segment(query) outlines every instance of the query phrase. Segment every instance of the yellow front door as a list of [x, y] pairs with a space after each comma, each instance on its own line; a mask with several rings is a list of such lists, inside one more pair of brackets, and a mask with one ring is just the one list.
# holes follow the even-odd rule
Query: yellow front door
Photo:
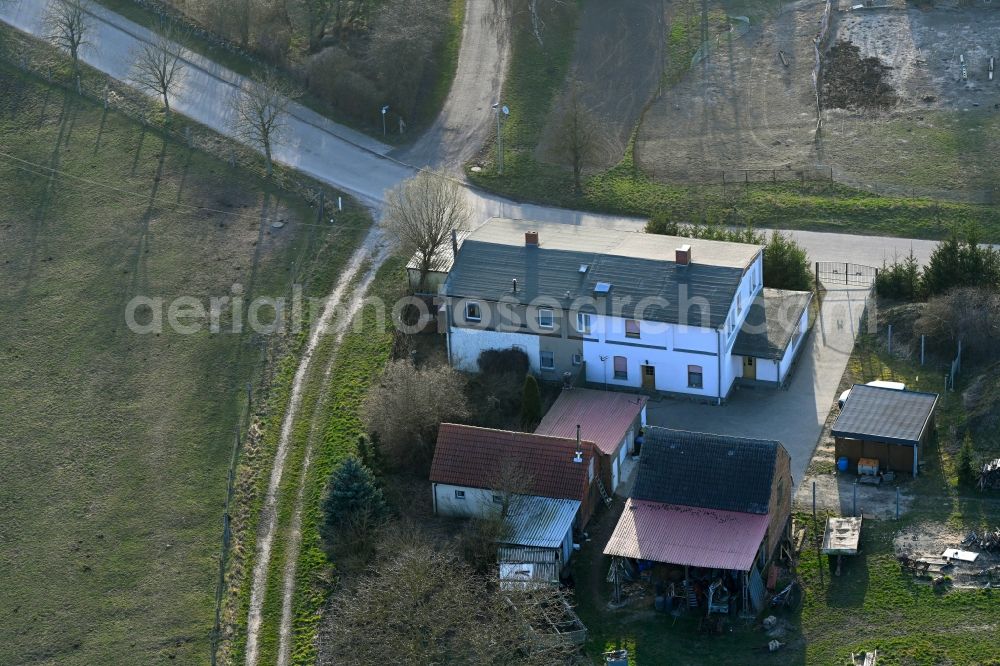
[[743, 357], [743, 378], [754, 380], [756, 379], [756, 370], [755, 359], [752, 357]]
[[651, 365], [642, 365], [642, 389], [651, 391], [655, 390], [655, 368]]

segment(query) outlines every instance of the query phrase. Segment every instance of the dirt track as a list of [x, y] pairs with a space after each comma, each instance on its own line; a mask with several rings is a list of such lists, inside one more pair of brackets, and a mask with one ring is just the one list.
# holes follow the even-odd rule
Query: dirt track
[[509, 39], [505, 36], [498, 36], [490, 18], [493, 3], [489, 0], [468, 0], [456, 74], [447, 99], [435, 122], [413, 145], [399, 151], [397, 157], [408, 164], [429, 167], [461, 175], [464, 163], [478, 151], [490, 134], [494, 118], [491, 107], [500, 92], [509, 52]]
[[[697, 64], [680, 83], [669, 90], [651, 107], [639, 132], [636, 153], [641, 166], [658, 179], [720, 182], [722, 171], [744, 169], [780, 169], [814, 163], [815, 102], [811, 79], [813, 60], [812, 40], [824, 7], [819, 3], [802, 0], [785, 6], [779, 14], [756, 24], [742, 37], [731, 31], [717, 41], [708, 58]], [[786, 67], [779, 58], [779, 51], [784, 52]]]

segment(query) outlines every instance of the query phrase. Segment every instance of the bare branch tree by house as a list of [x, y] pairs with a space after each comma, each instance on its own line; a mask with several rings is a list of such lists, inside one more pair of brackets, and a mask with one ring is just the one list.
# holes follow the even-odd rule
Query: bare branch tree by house
[[364, 406], [364, 419], [369, 431], [378, 435], [381, 449], [387, 463], [396, 469], [427, 467], [432, 459], [439, 423], [463, 418], [469, 413], [463, 391], [465, 378], [448, 364], [415, 366], [407, 358], [389, 362], [379, 383], [371, 387]]
[[56, 0], [49, 5], [43, 18], [48, 40], [58, 47], [64, 49], [70, 54], [73, 64], [74, 75], [77, 80], [78, 91], [80, 86], [80, 73], [79, 52], [82, 45], [86, 42], [91, 29], [91, 20], [88, 11], [89, 6], [87, 0]]
[[259, 79], [247, 79], [233, 98], [234, 122], [236, 132], [241, 139], [263, 151], [266, 159], [267, 175], [271, 175], [273, 171], [272, 153], [275, 147], [280, 144], [286, 124], [289, 106], [296, 95], [295, 91], [272, 70]]
[[451, 233], [465, 227], [471, 214], [464, 190], [455, 182], [433, 172], [422, 172], [413, 178], [406, 181], [387, 193], [383, 225], [390, 236], [396, 240], [405, 254], [418, 257], [420, 273], [420, 285], [423, 286], [428, 272], [438, 266], [445, 248], [451, 243]]
[[152, 42], [145, 42], [133, 53], [134, 69], [131, 78], [137, 86], [150, 91], [161, 99], [164, 105], [166, 117], [169, 121], [170, 115], [169, 96], [179, 83], [179, 75], [184, 66], [181, 58], [180, 47], [176, 42], [176, 35], [172, 27], [165, 25]]
[[[552, 588], [518, 591], [499, 591], [495, 583], [496, 570], [481, 576], [464, 563], [453, 550], [433, 544], [418, 530], [387, 530], [389, 543], [381, 544], [382, 555], [367, 574], [335, 593], [318, 640], [318, 664], [346, 663], [367, 664], [393, 663], [422, 664], [453, 662], [486, 666], [528, 666], [573, 663], [578, 649], [563, 636], [552, 632], [551, 614], [568, 601], [565, 592]], [[393, 531], [400, 533], [398, 538], [391, 537]]]
[[570, 83], [569, 94], [565, 102], [553, 142], [554, 152], [559, 158], [569, 162], [572, 167], [574, 178], [574, 187], [577, 194], [582, 193], [582, 175], [584, 169], [597, 154], [599, 134], [598, 125], [581, 97], [581, 84], [573, 79]]

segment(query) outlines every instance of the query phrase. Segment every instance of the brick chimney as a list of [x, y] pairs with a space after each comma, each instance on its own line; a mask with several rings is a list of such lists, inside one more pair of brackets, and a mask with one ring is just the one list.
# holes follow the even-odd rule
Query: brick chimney
[[686, 266], [690, 264], [692, 260], [691, 253], [691, 247], [689, 244], [685, 244], [675, 250], [675, 261], [678, 266]]
[[539, 244], [539, 236], [537, 231], [525, 231], [525, 245], [537, 247]]

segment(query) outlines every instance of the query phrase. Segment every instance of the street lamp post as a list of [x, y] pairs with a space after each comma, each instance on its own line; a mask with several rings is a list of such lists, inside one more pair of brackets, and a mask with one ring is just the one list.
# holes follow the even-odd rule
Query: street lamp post
[[386, 119], [386, 114], [389, 109], [389, 105], [385, 105], [381, 107], [381, 112], [383, 128], [383, 136], [385, 137], [387, 136]]
[[496, 113], [497, 133], [498, 151], [497, 155], [498, 175], [503, 175], [503, 161], [504, 157], [503, 150], [503, 140], [501, 130], [501, 112], [505, 117], [509, 116], [510, 110], [508, 106], [498, 103], [493, 103], [492, 107]]

